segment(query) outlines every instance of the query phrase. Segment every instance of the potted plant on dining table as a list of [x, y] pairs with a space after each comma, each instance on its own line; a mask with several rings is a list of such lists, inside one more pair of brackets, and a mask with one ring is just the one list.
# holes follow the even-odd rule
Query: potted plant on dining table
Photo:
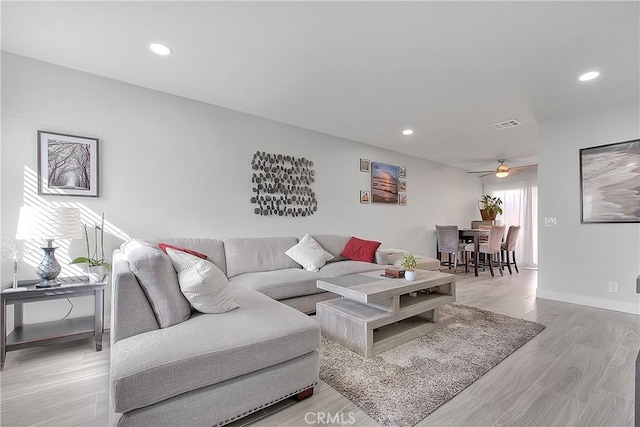
[[501, 206], [503, 202], [499, 197], [493, 197], [488, 194], [482, 195], [482, 200], [478, 201], [479, 209], [483, 220], [495, 220], [496, 216], [503, 213]]

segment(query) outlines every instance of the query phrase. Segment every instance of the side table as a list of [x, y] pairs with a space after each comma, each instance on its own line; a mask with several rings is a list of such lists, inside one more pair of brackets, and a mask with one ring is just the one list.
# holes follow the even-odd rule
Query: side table
[[[107, 283], [90, 283], [86, 281], [67, 282], [58, 287], [44, 288], [36, 288], [33, 281], [28, 281], [26, 286], [24, 281], [18, 284], [26, 289], [22, 290], [4, 289], [0, 294], [0, 322], [1, 320], [0, 349], [1, 354], [0, 371], [4, 368], [7, 351], [81, 339], [94, 336], [96, 351], [102, 351], [102, 340], [104, 317], [104, 289]], [[95, 300], [95, 314], [91, 316], [25, 325], [23, 319], [23, 304], [25, 303], [67, 298], [72, 298], [93, 295]], [[14, 329], [7, 337], [7, 307], [10, 303], [14, 305]]]

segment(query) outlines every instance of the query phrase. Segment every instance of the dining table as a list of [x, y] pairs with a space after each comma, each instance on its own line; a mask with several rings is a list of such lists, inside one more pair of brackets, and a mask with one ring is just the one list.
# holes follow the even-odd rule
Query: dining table
[[466, 241], [473, 240], [474, 246], [474, 272], [475, 276], [479, 276], [478, 268], [479, 256], [480, 236], [490, 236], [490, 230], [486, 229], [459, 228], [459, 238]]

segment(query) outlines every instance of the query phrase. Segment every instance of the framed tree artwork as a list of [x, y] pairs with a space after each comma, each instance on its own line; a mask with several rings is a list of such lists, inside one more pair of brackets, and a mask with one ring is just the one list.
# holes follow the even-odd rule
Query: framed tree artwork
[[640, 139], [580, 149], [581, 201], [581, 223], [635, 223], [640, 222]]
[[98, 139], [43, 131], [38, 130], [38, 195], [54, 195], [98, 197]]

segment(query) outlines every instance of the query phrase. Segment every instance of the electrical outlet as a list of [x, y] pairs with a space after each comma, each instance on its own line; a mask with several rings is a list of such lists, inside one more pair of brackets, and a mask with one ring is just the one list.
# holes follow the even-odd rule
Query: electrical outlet
[[555, 217], [546, 217], [545, 220], [545, 226], [556, 226], [557, 222]]
[[609, 281], [608, 284], [608, 292], [613, 293], [618, 293], [618, 282]]

